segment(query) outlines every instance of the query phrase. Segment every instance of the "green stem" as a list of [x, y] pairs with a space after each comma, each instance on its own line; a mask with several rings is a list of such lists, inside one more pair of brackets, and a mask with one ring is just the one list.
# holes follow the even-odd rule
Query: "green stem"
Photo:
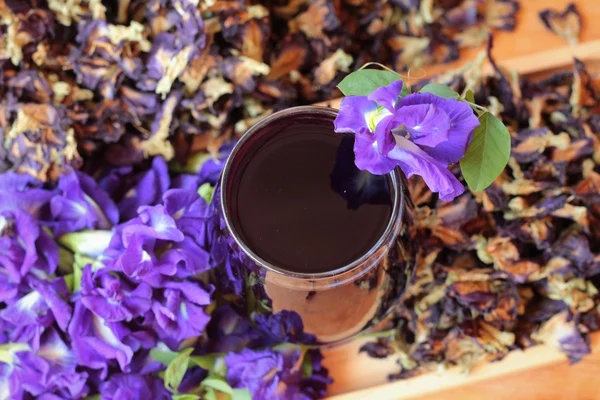
[[[403, 75], [384, 65], [380, 63], [376, 62], [368, 62], [363, 65], [358, 69], [361, 70], [366, 68], [366, 67], [374, 65], [379, 67], [383, 69], [396, 74], [402, 78], [406, 79], [406, 80], [410, 81], [411, 77], [410, 74], [410, 70], [408, 71], [408, 75]], [[406, 85], [409, 85], [408, 81]]]
[[379, 338], [392, 337], [396, 334], [396, 329], [391, 329], [383, 331], [371, 333], [367, 333], [360, 335], [358, 335], [362, 338]]
[[467, 103], [472, 107], [473, 107], [485, 112], [489, 112], [490, 111], [486, 108], [477, 104], [471, 102], [465, 101]]

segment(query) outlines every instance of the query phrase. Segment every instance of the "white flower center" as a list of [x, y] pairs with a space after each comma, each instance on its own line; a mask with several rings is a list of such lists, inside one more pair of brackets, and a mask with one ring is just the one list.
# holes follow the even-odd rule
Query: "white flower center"
[[365, 114], [365, 118], [368, 127], [371, 132], [375, 132], [376, 126], [380, 123], [382, 119], [393, 114], [386, 109], [382, 107], [378, 107], [377, 110], [372, 111]]

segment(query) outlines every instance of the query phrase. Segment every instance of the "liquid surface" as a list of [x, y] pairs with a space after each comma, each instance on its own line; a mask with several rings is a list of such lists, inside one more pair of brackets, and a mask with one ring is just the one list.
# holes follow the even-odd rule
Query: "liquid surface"
[[[374, 176], [357, 170], [353, 164], [352, 143], [341, 146], [344, 136], [333, 132], [333, 120], [323, 117], [318, 118], [285, 118], [285, 123], [276, 120], [267, 127], [268, 131], [253, 142], [245, 142], [251, 146], [243, 155], [240, 163], [234, 164], [228, 192], [229, 209], [234, 227], [251, 250], [260, 257], [278, 268], [301, 273], [317, 273], [338, 269], [358, 259], [369, 251], [385, 231], [392, 212], [392, 203], [389, 179], [385, 176], [373, 181], [377, 186], [377, 201], [355, 203], [348, 200], [346, 193], [356, 186], [358, 172], [362, 183]], [[341, 169], [340, 159], [347, 160]]]

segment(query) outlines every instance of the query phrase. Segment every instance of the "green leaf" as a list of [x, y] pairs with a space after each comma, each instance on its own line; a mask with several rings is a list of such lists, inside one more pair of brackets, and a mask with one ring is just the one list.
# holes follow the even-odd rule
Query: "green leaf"
[[217, 400], [216, 392], [212, 389], [211, 388], [207, 388], [207, 390], [205, 394], [204, 395], [204, 400]]
[[30, 346], [26, 343], [13, 342], [15, 343], [10, 343], [0, 344], [0, 363], [4, 363], [7, 364], [12, 365], [14, 361], [14, 357], [15, 353], [27, 351], [31, 351]]
[[201, 386], [205, 388], [211, 388], [220, 392], [228, 394], [231, 394], [233, 389], [231, 387], [224, 378], [212, 375], [206, 378], [201, 382]]
[[205, 355], [201, 356], [192, 356], [190, 357], [190, 361], [192, 362], [201, 368], [202, 368], [208, 371], [212, 371], [214, 368], [218, 356], [214, 355]]
[[205, 200], [207, 204], [210, 204], [212, 200], [214, 192], [214, 188], [210, 183], [206, 183], [202, 185], [201, 185], [198, 190], [198, 194]]
[[74, 274], [72, 273], [63, 276], [66, 286], [70, 293], [74, 293]]
[[459, 99], [460, 95], [456, 92], [446, 85], [438, 83], [431, 83], [424, 86], [418, 93], [430, 93], [443, 98], [454, 99]]
[[234, 400], [252, 400], [251, 394], [250, 393], [248, 389], [244, 388], [242, 389], [233, 389], [231, 395], [231, 399]]
[[194, 348], [189, 348], [184, 350], [173, 359], [169, 364], [165, 372], [164, 382], [166, 388], [174, 392], [176, 392], [185, 374], [188, 367], [189, 361], [189, 357]]
[[200, 152], [191, 156], [183, 167], [183, 169], [181, 172], [192, 174], [197, 174], [206, 162], [212, 159], [211, 153], [204, 152]]
[[168, 366], [178, 355], [178, 353], [176, 352], [164, 350], [152, 349], [150, 353], [151, 357], [156, 361]]
[[197, 400], [201, 398], [199, 395], [193, 394], [176, 394], [172, 396], [172, 400]]
[[109, 244], [113, 234], [111, 230], [86, 230], [67, 234], [60, 237], [58, 242], [73, 252], [93, 258], [97, 257], [105, 251]]
[[508, 130], [500, 120], [491, 113], [487, 112], [479, 117], [480, 126], [475, 129], [472, 141], [469, 146], [464, 157], [460, 162], [462, 174], [467, 182], [469, 187], [473, 191], [480, 191], [486, 188], [502, 173], [508, 162], [511, 150], [511, 138]]
[[94, 395], [87, 396], [83, 399], [86, 400], [101, 400], [101, 396], [100, 394], [96, 394]]
[[65, 274], [72, 273], [73, 269], [74, 257], [72, 252], [62, 247], [59, 247], [59, 253], [58, 272], [63, 275]]
[[473, 91], [470, 89], [465, 93], [464, 98], [465, 100], [470, 103], [475, 103], [475, 99]]
[[[397, 73], [389, 71], [370, 69], [360, 69], [362, 70], [355, 71], [346, 76], [337, 86], [345, 96], [366, 96], [380, 87], [389, 85], [391, 83], [402, 79]], [[401, 97], [406, 96], [409, 92], [408, 87], [405, 82], [402, 89]]]
[[223, 357], [218, 357], [215, 362], [212, 372], [217, 375], [224, 377], [226, 376], [227, 372], [227, 367], [226, 365]]
[[313, 364], [310, 355], [311, 354], [305, 353], [304, 358], [302, 364], [302, 376], [304, 377], [308, 377], [312, 376], [313, 370]]

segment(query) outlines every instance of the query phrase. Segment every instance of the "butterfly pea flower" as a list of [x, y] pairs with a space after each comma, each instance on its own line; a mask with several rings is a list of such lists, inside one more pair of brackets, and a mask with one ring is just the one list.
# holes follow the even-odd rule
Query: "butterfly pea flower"
[[260, 314], [255, 317], [255, 323], [261, 330], [267, 333], [272, 337], [284, 342], [293, 342], [309, 344], [317, 341], [315, 336], [304, 332], [304, 328], [302, 320], [299, 314], [293, 311], [283, 310], [278, 313]]
[[110, 376], [107, 380], [100, 384], [99, 390], [101, 400], [132, 400], [145, 399], [166, 400], [170, 398], [169, 393], [164, 386], [163, 382], [155, 376], [129, 373], [117, 373]]
[[62, 330], [66, 331], [72, 313], [72, 309], [68, 302], [68, 297], [69, 293], [65, 281], [61, 278], [57, 278], [50, 282], [33, 278], [28, 280], [31, 291], [12, 304], [0, 311], [0, 318], [10, 323], [16, 328], [21, 328], [30, 325], [50, 326], [55, 321]]
[[11, 211], [0, 212], [0, 302], [12, 302], [22, 289], [21, 285], [27, 276], [33, 276], [44, 279], [52, 275], [56, 270], [58, 263], [58, 249], [56, 244], [34, 218], [28, 213], [19, 209]]
[[355, 163], [360, 170], [365, 170], [377, 175], [387, 174], [398, 166], [408, 178], [414, 175], [420, 175], [432, 192], [438, 192], [442, 200], [449, 201], [464, 192], [464, 187], [448, 169], [449, 164], [458, 162], [464, 155], [471, 140], [474, 129], [480, 124], [468, 103], [452, 99], [446, 99], [427, 93], [416, 93], [400, 98], [403, 82], [397, 81], [377, 89], [367, 96], [348, 96], [342, 100], [339, 112], [334, 123], [336, 132], [341, 133], [353, 133], [355, 137], [354, 147]]
[[72, 340], [71, 344], [74, 356], [78, 364], [100, 371], [102, 380], [107, 376], [109, 365], [113, 365], [111, 361], [115, 360], [122, 371], [126, 371], [132, 359], [134, 351], [134, 342], [126, 344], [124, 339], [132, 332], [119, 322], [109, 322], [96, 315], [80, 301], [75, 304], [73, 316], [68, 328], [68, 333]]
[[210, 256], [208, 250], [208, 227], [206, 222], [209, 217], [209, 210], [205, 200], [200, 197], [196, 190], [172, 189], [164, 193], [163, 200], [166, 212], [173, 217], [178, 230], [183, 234], [183, 240], [173, 244], [161, 257], [161, 263], [177, 264], [176, 277], [185, 278], [205, 272], [210, 268]]
[[[311, 399], [324, 397], [326, 385], [331, 381], [327, 376], [327, 370], [320, 366], [321, 359], [314, 357], [315, 361], [319, 364], [312, 371], [311, 376], [303, 376], [302, 367], [304, 356], [300, 349], [289, 348], [279, 351], [271, 349], [259, 350], [244, 349], [238, 353], [229, 353], [224, 358], [227, 369], [226, 379], [233, 388], [247, 388], [253, 398], [260, 399], [289, 400]], [[312, 362], [312, 358], [308, 361]]]
[[160, 287], [164, 282], [166, 276], [174, 276], [177, 271], [177, 264], [168, 262], [160, 262], [156, 249], [165, 251], [174, 243], [181, 242], [184, 238], [183, 233], [177, 229], [175, 222], [171, 216], [167, 214], [163, 205], [155, 206], [141, 206], [139, 212], [139, 217], [117, 227], [105, 255], [109, 260], [110, 268], [122, 272], [131, 279], [148, 283], [153, 287]]
[[40, 181], [28, 174], [22, 174], [11, 171], [7, 171], [0, 174], [0, 212], [13, 211], [18, 209], [23, 210], [36, 217], [44, 216], [44, 212], [53, 194], [49, 191], [42, 189]]
[[23, 392], [40, 399], [73, 398], [81, 398], [88, 394], [87, 379], [88, 373], [76, 370], [76, 360], [70, 348], [63, 340], [57, 331], [51, 328], [45, 331], [41, 339], [41, 343], [38, 350], [17, 353], [14, 362], [12, 372], [18, 379], [20, 388]]
[[117, 207], [104, 190], [100, 188], [90, 176], [78, 171], [73, 171], [60, 177], [55, 194], [50, 201], [50, 210], [53, 221], [50, 225], [56, 236], [60, 237], [61, 235], [86, 229], [109, 229], [118, 222], [119, 216]]
[[199, 281], [187, 281], [179, 282], [170, 281], [165, 283], [165, 288], [162, 292], [155, 295], [155, 299], [152, 305], [152, 312], [149, 318], [153, 329], [158, 333], [160, 339], [171, 348], [176, 348], [181, 341], [199, 336], [203, 333], [210, 319], [204, 308], [211, 303], [212, 286], [206, 287]]
[[139, 173], [131, 174], [131, 167], [122, 167], [113, 171], [103, 178], [100, 185], [106, 188], [106, 189], [117, 203], [121, 218], [121, 221], [127, 221], [137, 216], [137, 211], [140, 206], [149, 205], [153, 205], [160, 202], [161, 197], [165, 191], [169, 189], [171, 182], [166, 161], [162, 157], [158, 156], [153, 158], [150, 169]]
[[229, 304], [225, 304], [212, 311], [210, 321], [206, 329], [206, 333], [209, 339], [207, 346], [209, 353], [223, 353], [239, 351], [248, 347], [256, 347], [262, 345], [272, 344], [273, 340], [256, 329], [249, 319], [243, 316]]
[[109, 322], [118, 321], [130, 321], [134, 318], [141, 316], [151, 308], [152, 290], [150, 286], [143, 282], [136, 284], [127, 281], [125, 277], [115, 271], [102, 268], [92, 272], [92, 267], [88, 264], [84, 269], [82, 274], [81, 291], [81, 302], [98, 316]]

